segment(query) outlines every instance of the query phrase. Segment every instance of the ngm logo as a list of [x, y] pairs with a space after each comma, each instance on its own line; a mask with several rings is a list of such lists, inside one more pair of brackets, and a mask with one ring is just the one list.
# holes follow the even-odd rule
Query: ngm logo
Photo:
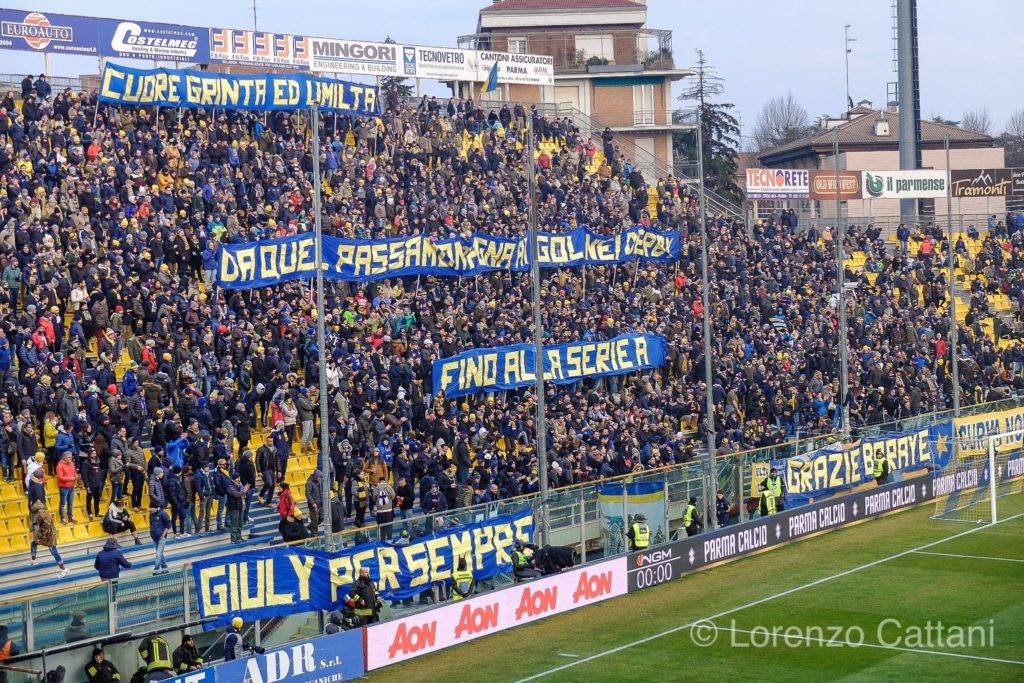
[[638, 568], [650, 565], [657, 564], [671, 560], [673, 557], [672, 549], [664, 549], [641, 554], [637, 555], [635, 561]]
[[3, 21], [0, 25], [0, 36], [7, 38], [22, 38], [31, 47], [38, 50], [42, 50], [49, 46], [51, 42], [65, 42], [70, 43], [74, 41], [74, 33], [71, 26], [54, 26], [44, 14], [33, 12], [28, 14], [22, 22]]

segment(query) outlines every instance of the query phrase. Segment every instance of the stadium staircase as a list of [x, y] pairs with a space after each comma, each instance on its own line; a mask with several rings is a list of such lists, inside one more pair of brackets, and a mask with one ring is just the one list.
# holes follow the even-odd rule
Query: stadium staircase
[[[671, 175], [678, 179], [689, 188], [694, 195], [698, 194], [699, 186], [698, 180], [685, 170], [683, 160], [675, 159], [673, 167], [669, 167], [646, 150], [640, 148], [623, 134], [612, 132], [613, 143], [619, 147], [625, 157], [633, 161], [639, 168], [651, 187], [649, 209], [652, 217], [655, 213], [658, 201], [657, 192], [653, 191], [659, 178], [666, 178]], [[557, 105], [542, 105], [545, 114], [568, 118], [580, 129], [581, 133], [594, 141], [600, 151], [603, 147], [601, 136], [607, 125], [566, 103]], [[723, 215], [744, 220], [745, 212], [738, 204], [723, 196], [705, 188], [705, 200], [709, 215]]]

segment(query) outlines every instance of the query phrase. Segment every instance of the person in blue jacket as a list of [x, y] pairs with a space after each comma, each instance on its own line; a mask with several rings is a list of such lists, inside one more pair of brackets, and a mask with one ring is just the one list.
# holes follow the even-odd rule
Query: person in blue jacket
[[131, 562], [127, 560], [121, 550], [115, 537], [109, 537], [103, 548], [97, 554], [94, 562], [94, 566], [102, 580], [115, 580], [119, 578], [120, 570], [133, 568]]

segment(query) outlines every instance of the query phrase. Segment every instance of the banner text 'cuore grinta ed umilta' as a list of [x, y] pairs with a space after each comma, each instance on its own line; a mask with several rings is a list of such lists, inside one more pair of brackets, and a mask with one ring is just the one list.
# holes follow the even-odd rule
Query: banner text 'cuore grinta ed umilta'
[[380, 112], [377, 87], [371, 85], [301, 74], [255, 74], [233, 75], [182, 69], [138, 69], [107, 63], [101, 76], [99, 98], [102, 102], [134, 106], [148, 106], [233, 109], [257, 111], [294, 110], [318, 105], [323, 112], [363, 116], [377, 116]]

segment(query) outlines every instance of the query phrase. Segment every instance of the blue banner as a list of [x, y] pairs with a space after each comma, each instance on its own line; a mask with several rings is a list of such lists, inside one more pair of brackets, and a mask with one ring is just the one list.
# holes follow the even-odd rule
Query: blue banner
[[47, 12], [0, 9], [0, 49], [24, 50], [41, 52], [155, 60], [208, 62], [210, 53], [208, 29], [204, 28], [162, 23], [69, 15]]
[[533, 533], [533, 513], [527, 509], [517, 513], [435, 532], [407, 544], [371, 542], [333, 553], [296, 547], [279, 547], [245, 552], [194, 563], [192, 567], [200, 616], [211, 621], [204, 624], [204, 630], [210, 630], [228, 624], [233, 617], [240, 616], [246, 621], [309, 611], [339, 609], [361, 567], [367, 567], [384, 599], [407, 599], [431, 590], [434, 583], [449, 581], [458, 559], [465, 557], [477, 581], [511, 570], [511, 551], [516, 541], [531, 542]]
[[113, 20], [103, 20], [91, 17], [32, 11], [5, 9], [0, 9], [0, 49], [24, 50], [38, 52], [86, 55], [99, 55], [98, 45], [101, 22], [117, 23]]
[[887, 457], [891, 473], [901, 473], [930, 468], [940, 467], [945, 460], [946, 444], [941, 429], [925, 427], [918, 430], [885, 434], [846, 444], [834, 444], [812, 452], [772, 462], [782, 475], [785, 485], [787, 506], [807, 504], [811, 499], [823, 497], [873, 481], [874, 455], [879, 452]]
[[220, 108], [262, 111], [308, 108], [317, 103], [324, 112], [376, 117], [380, 113], [377, 87], [365, 84], [318, 77], [302, 74], [259, 74], [229, 75], [182, 69], [138, 69], [107, 63], [101, 77], [99, 99], [104, 102], [137, 106], [154, 106], [201, 108]]
[[[558, 384], [572, 383], [586, 378], [624, 374], [661, 366], [666, 360], [666, 340], [658, 335], [626, 333], [609, 340], [572, 342], [545, 347], [544, 370], [546, 380]], [[433, 364], [433, 389], [435, 394], [444, 391], [446, 397], [455, 397], [475, 392], [504, 390], [533, 385], [536, 378], [535, 350], [533, 344], [517, 344], [506, 346], [465, 351], [453, 357], [436, 360]]]
[[[470, 276], [495, 270], [527, 272], [530, 266], [528, 239], [511, 239], [477, 233], [466, 239], [454, 238], [434, 240], [424, 235], [378, 240], [363, 240], [323, 236], [324, 277], [330, 279], [353, 281], [367, 281], [413, 275]], [[542, 268], [623, 263], [632, 259], [666, 262], [678, 259], [680, 251], [678, 231], [661, 231], [635, 226], [611, 236], [599, 235], [584, 227], [564, 233], [539, 233], [538, 250]], [[266, 286], [315, 276], [315, 244], [312, 232], [287, 237], [239, 244], [226, 244], [220, 249], [217, 279], [219, 286], [230, 289], [246, 289]]]
[[100, 54], [105, 56], [125, 58], [177, 61], [208, 61], [209, 51], [209, 30], [205, 28], [137, 21], [125, 21], [98, 19], [99, 31], [98, 37]]
[[291, 644], [286, 647], [269, 651], [263, 654], [225, 662], [171, 679], [168, 683], [236, 683], [244, 681], [255, 683], [308, 683], [328, 681], [346, 681], [362, 677], [365, 673], [364, 640], [362, 627]]

